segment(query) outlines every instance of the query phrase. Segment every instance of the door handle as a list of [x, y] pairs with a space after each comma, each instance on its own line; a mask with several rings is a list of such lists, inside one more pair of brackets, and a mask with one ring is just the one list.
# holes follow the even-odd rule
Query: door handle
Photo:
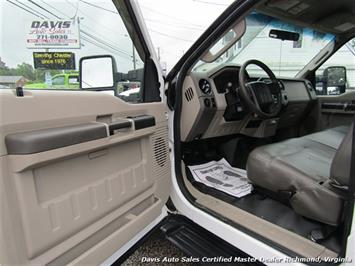
[[114, 131], [117, 130], [129, 128], [133, 127], [132, 126], [132, 122], [127, 120], [128, 121], [123, 121], [113, 122], [108, 125], [109, 129], [110, 135], [114, 135]]

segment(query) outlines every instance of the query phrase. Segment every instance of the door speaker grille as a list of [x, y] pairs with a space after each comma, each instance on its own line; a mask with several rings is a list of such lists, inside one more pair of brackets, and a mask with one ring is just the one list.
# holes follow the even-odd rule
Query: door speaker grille
[[187, 101], [191, 101], [193, 99], [194, 95], [193, 89], [190, 87], [188, 89], [187, 88], [185, 92], [185, 96], [187, 100]]
[[169, 174], [170, 166], [169, 156], [168, 137], [168, 130], [166, 126], [159, 128], [152, 136], [151, 142], [152, 144], [153, 166], [154, 176], [165, 176]]
[[157, 164], [161, 167], [164, 167], [165, 164], [167, 159], [167, 152], [166, 144], [163, 138], [162, 137], [158, 137], [155, 141], [154, 146], [154, 153]]

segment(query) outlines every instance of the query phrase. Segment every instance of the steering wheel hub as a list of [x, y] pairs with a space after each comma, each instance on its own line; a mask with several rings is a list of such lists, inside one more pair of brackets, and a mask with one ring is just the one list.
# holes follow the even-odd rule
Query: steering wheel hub
[[[255, 113], [259, 116], [263, 118], [269, 118], [274, 117], [278, 115], [281, 109], [282, 105], [282, 98], [281, 89], [278, 81], [275, 75], [270, 68], [263, 63], [257, 60], [249, 60], [244, 63], [241, 67], [239, 74], [240, 90], [240, 94], [243, 99], [251, 111]], [[249, 65], [254, 65], [258, 66], [262, 69], [267, 73], [269, 79], [249, 82], [248, 79], [248, 75], [246, 69]]]

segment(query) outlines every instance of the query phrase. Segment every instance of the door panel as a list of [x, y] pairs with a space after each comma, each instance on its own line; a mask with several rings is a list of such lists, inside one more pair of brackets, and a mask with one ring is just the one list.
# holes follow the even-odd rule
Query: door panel
[[320, 103], [322, 123], [324, 128], [330, 128], [343, 125], [350, 125], [354, 119], [355, 111], [355, 91], [348, 91], [342, 94], [331, 96], [318, 96]]
[[170, 185], [170, 167], [168, 155], [166, 107], [161, 103], [137, 104], [128, 104], [113, 96], [100, 92], [68, 91], [26, 91], [25, 97], [16, 97], [11, 90], [2, 90], [0, 93], [2, 108], [7, 113], [0, 116], [1, 154], [1, 181], [4, 185], [4, 191], [9, 191], [2, 196], [7, 207], [1, 209], [1, 217], [12, 217], [2, 223], [2, 230], [11, 232], [13, 239], [6, 239], [8, 245], [18, 246], [16, 256], [2, 244], [2, 252], [7, 263], [29, 263], [52, 264], [76, 262], [97, 264], [107, 258], [158, 216], [169, 195]]

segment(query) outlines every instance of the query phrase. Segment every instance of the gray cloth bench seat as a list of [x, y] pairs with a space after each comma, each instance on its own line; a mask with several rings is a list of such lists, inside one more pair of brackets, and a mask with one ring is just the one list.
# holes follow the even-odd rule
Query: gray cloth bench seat
[[276, 193], [289, 193], [290, 197], [289, 202], [295, 212], [308, 218], [327, 224], [337, 226], [340, 222], [343, 203], [343, 191], [333, 185], [335, 184], [339, 187], [347, 185], [349, 177], [351, 144], [352, 138], [352, 127], [348, 126], [341, 126], [301, 137], [259, 147], [252, 151], [247, 162], [247, 174], [252, 183], [256, 185]]

